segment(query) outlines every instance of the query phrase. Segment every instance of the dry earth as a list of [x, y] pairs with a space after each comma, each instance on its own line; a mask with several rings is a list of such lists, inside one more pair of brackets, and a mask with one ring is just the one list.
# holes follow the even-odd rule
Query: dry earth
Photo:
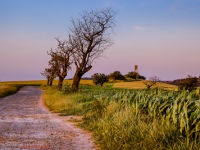
[[28, 86], [22, 88], [19, 92], [13, 95], [0, 99], [0, 150], [31, 150], [41, 149], [56, 150], [92, 150], [97, 148], [91, 138], [91, 134], [76, 127], [71, 123], [67, 121], [68, 117], [61, 117], [48, 111], [44, 106], [42, 102], [41, 95], [43, 91], [38, 88], [40, 87]]

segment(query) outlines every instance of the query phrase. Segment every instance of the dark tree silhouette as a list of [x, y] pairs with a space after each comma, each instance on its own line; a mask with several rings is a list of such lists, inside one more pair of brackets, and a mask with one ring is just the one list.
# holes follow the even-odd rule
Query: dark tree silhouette
[[145, 80], [147, 78], [145, 77], [140, 75], [139, 73], [133, 71], [131, 72], [130, 72], [126, 75], [124, 76], [134, 79], [141, 79]]
[[64, 80], [67, 75], [68, 70], [72, 69], [71, 68], [72, 61], [70, 59], [71, 55], [72, 57], [73, 47], [66, 41], [61, 41], [57, 38], [54, 38], [58, 41], [58, 47], [55, 51], [55, 52], [51, 49], [52, 50], [48, 53], [51, 57], [51, 61], [50, 59], [49, 64], [54, 71], [55, 71], [56, 76], [58, 76], [58, 90], [61, 90], [63, 83]]
[[107, 76], [103, 73], [96, 73], [92, 75], [94, 85], [95, 84], [96, 85], [100, 84], [100, 86], [103, 86], [104, 83], [109, 81], [109, 77]]
[[45, 69], [42, 73], [41, 71], [41, 75], [45, 77], [47, 80], [47, 85], [52, 86], [53, 81], [56, 77], [55, 71], [51, 68], [45, 68]]
[[198, 78], [197, 77], [193, 77], [190, 75], [188, 75], [188, 77], [184, 79], [180, 82], [178, 86], [179, 86], [180, 89], [184, 89], [189, 91], [193, 91], [191, 90], [195, 89], [196, 85], [197, 87]]
[[73, 91], [77, 91], [81, 77], [92, 68], [92, 64], [94, 60], [100, 58], [105, 50], [113, 44], [113, 43], [110, 38], [110, 34], [112, 30], [115, 25], [114, 19], [116, 14], [111, 8], [107, 8], [99, 11], [83, 12], [83, 13], [80, 18], [76, 20], [72, 19], [72, 26], [70, 29], [71, 33], [69, 37], [69, 43], [75, 48], [73, 54], [73, 60], [76, 67], [76, 70], [73, 78], [72, 89]]
[[112, 78], [114, 80], [125, 80], [125, 78], [121, 73], [120, 71], [115, 71], [109, 75], [109, 78]]

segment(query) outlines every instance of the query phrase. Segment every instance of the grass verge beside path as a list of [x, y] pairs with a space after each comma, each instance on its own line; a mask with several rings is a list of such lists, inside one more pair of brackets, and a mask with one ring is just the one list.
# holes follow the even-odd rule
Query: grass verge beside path
[[0, 82], [0, 98], [3, 97], [16, 93], [21, 87], [26, 86], [39, 86], [43, 84], [46, 84], [46, 80], [35, 80], [31, 81], [12, 81]]
[[13, 85], [1, 85], [0, 88], [0, 98], [13, 94], [17, 92], [23, 85], [18, 85], [20, 84], [16, 85], [12, 84]]
[[63, 91], [58, 91], [56, 86], [52, 86], [54, 87], [46, 87], [46, 89], [42, 96], [44, 101], [44, 103], [49, 109], [51, 111], [55, 113], [58, 113], [62, 115], [82, 115], [82, 104], [77, 102], [76, 99], [81, 98], [81, 95], [79, 94], [73, 94], [65, 95]]
[[29, 81], [10, 81], [0, 82], [0, 85], [25, 85], [29, 86], [33, 85], [34, 87], [34, 85], [37, 86], [43, 85], [46, 84], [46, 80], [31, 80]]
[[[38, 86], [42, 85], [45, 86], [47, 81], [45, 80], [30, 80], [28, 81], [10, 81], [0, 82], [0, 98], [3, 97], [16, 93], [21, 87], [26, 86]], [[81, 84], [90, 85], [94, 85], [92, 81], [93, 80], [81, 80]], [[72, 80], [65, 80], [64, 83], [67, 84], [71, 84], [72, 82]], [[58, 80], [54, 80], [53, 84], [57, 84]]]
[[51, 111], [65, 115], [83, 115], [83, 121], [79, 125], [84, 128], [93, 132], [96, 140], [103, 149], [116, 150], [135, 150], [139, 149], [158, 150], [199, 150], [200, 144], [200, 120], [198, 117], [200, 113], [200, 89], [191, 92], [185, 91], [169, 91], [158, 89], [146, 91], [147, 90], [133, 90], [113, 88], [110, 85], [106, 87], [92, 86], [86, 86], [80, 85], [78, 93], [72, 93], [70, 90], [70, 86], [64, 86], [62, 91], [57, 91], [55, 87], [49, 88], [43, 93], [43, 97], [45, 104]]

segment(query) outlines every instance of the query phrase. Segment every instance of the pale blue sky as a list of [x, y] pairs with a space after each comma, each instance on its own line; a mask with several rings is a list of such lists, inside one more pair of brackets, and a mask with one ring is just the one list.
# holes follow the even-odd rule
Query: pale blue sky
[[[57, 43], [54, 37], [60, 37], [61, 41], [67, 39], [68, 35], [68, 28], [71, 24], [71, 18], [78, 18], [82, 11], [87, 11], [96, 10], [107, 7], [111, 7], [117, 12], [116, 21], [115, 33], [111, 36], [116, 44], [104, 52], [106, 57], [98, 60], [93, 65], [93, 69], [84, 75], [89, 77], [95, 72], [108, 74], [114, 71], [120, 71], [123, 75], [133, 70], [135, 65], [139, 65], [139, 73], [147, 78], [155, 75], [159, 77], [163, 80], [171, 80], [185, 77], [189, 74], [193, 76], [200, 76], [200, 0], [95, 0], [14, 0], [0, 0], [0, 81], [17, 80], [28, 80], [43, 79], [40, 73], [44, 68], [48, 66], [48, 61], [50, 58], [46, 53], [52, 48], [56, 48]], [[76, 68], [72, 68], [72, 72], [71, 70], [66, 78], [72, 78]]]

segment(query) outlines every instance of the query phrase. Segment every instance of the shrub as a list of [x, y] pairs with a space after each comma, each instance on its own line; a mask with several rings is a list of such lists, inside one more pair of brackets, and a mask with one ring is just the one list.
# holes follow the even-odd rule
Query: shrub
[[189, 75], [188, 76], [188, 77], [182, 80], [183, 81], [179, 83], [179, 87], [180, 89], [184, 89], [189, 91], [193, 91], [191, 90], [195, 89], [196, 85], [198, 81], [197, 77], [193, 77]]
[[101, 73], [96, 73], [92, 75], [94, 85], [95, 84], [96, 85], [100, 84], [102, 87], [104, 83], [109, 81], [108, 75], [107, 77], [105, 74]]
[[111, 78], [115, 80], [125, 80], [125, 78], [121, 73], [120, 71], [115, 71], [109, 75], [109, 78]]
[[124, 76], [134, 79], [141, 79], [145, 80], [147, 78], [145, 77], [140, 75], [139, 73], [133, 71], [131, 72], [130, 72], [126, 75]]

